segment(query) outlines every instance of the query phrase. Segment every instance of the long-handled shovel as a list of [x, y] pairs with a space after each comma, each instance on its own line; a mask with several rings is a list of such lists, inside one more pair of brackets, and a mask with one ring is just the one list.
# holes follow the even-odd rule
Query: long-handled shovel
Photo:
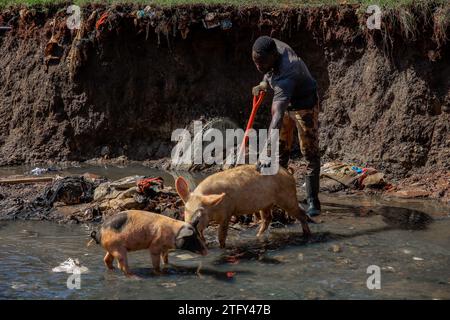
[[260, 91], [259, 95], [257, 96], [253, 96], [253, 105], [252, 110], [246, 129], [239, 153], [239, 156], [245, 155], [245, 147], [247, 143], [249, 130], [252, 128], [257, 111], [261, 105], [265, 95], [265, 91]]

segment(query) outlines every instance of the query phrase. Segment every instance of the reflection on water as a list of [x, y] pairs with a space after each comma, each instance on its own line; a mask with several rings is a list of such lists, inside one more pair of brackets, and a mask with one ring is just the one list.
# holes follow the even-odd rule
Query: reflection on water
[[[104, 251], [98, 246], [86, 247], [90, 227], [79, 225], [61, 225], [45, 222], [13, 222], [3, 223], [0, 228], [0, 258], [2, 271], [0, 275], [0, 298], [62, 298], [85, 299], [191, 299], [210, 298], [214, 299], [255, 298], [279, 299], [390, 298], [450, 298], [450, 234], [450, 220], [444, 219], [431, 223], [426, 230], [418, 231], [395, 229], [376, 219], [368, 230], [354, 228], [346, 234], [338, 232], [338, 226], [332, 223], [313, 225], [314, 237], [306, 241], [299, 231], [299, 225], [274, 230], [262, 240], [256, 239], [254, 228], [240, 232], [240, 240], [230, 241], [225, 251], [213, 246], [206, 257], [192, 255], [187, 260], [181, 251], [173, 251], [170, 257], [171, 267], [161, 276], [155, 276], [151, 271], [150, 257], [146, 251], [134, 252], [129, 254], [130, 267], [140, 278], [126, 278], [119, 270], [107, 271], [102, 262]], [[81, 290], [67, 290], [66, 282], [69, 274], [51, 272], [53, 268], [69, 258], [76, 258], [90, 271], [81, 275]], [[368, 265], [378, 265], [382, 270], [382, 290], [370, 290], [366, 288], [367, 270]], [[330, 250], [331, 246], [339, 246], [339, 251]]]
[[[397, 202], [379, 198], [321, 195], [323, 202], [323, 223], [310, 224], [314, 235], [309, 239], [303, 239], [299, 223], [283, 228], [273, 228], [261, 239], [255, 238], [256, 228], [238, 230], [231, 228], [226, 250], [220, 250], [215, 242], [211, 244], [208, 256], [203, 257], [180, 251], [170, 252], [170, 265], [163, 275], [157, 276], [152, 273], [150, 257], [147, 251], [129, 253], [131, 271], [137, 274], [139, 278], [126, 278], [119, 270], [107, 271], [103, 263], [104, 250], [98, 246], [86, 247], [92, 225], [62, 225], [46, 222], [0, 222], [0, 299], [12, 298], [128, 299], [375, 299], [422, 299], [450, 299], [450, 221], [447, 208], [428, 201]], [[98, 167], [69, 169], [70, 173], [76, 174], [88, 171], [116, 179], [135, 174], [163, 176], [169, 185], [173, 184], [173, 175], [140, 166], [122, 169], [116, 167], [104, 168]], [[67, 289], [67, 280], [70, 274], [52, 272], [52, 269], [69, 258], [76, 259], [90, 271], [81, 275], [81, 289]], [[381, 290], [369, 290], [366, 285], [368, 268], [371, 264], [381, 267]], [[202, 176], [189, 176], [194, 186]], [[216, 231], [210, 230], [209, 235], [216, 239]]]

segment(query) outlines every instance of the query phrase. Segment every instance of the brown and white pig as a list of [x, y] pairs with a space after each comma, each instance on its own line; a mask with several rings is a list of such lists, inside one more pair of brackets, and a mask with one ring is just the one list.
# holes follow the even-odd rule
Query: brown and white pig
[[113, 261], [117, 258], [119, 268], [127, 275], [132, 275], [128, 267], [127, 252], [148, 249], [150, 253], [153, 266], [155, 273], [160, 273], [160, 259], [163, 259], [164, 264], [168, 264], [168, 251], [171, 249], [177, 249], [188, 250], [203, 255], [207, 255], [207, 249], [196, 228], [196, 224], [199, 220], [195, 218], [192, 224], [177, 220], [158, 214], [150, 212], [137, 210], [127, 210], [119, 213], [106, 219], [100, 228], [98, 232], [94, 231], [90, 234], [96, 243], [101, 245], [107, 252], [104, 258], [104, 263], [109, 269], [113, 269]]
[[309, 236], [310, 232], [307, 222], [307, 217], [304, 211], [299, 207], [297, 199], [295, 179], [288, 171], [281, 167], [276, 175], [263, 175], [257, 171], [255, 165], [244, 165], [213, 174], [205, 179], [191, 193], [187, 183], [184, 178], [180, 177], [176, 179], [176, 188], [185, 205], [185, 222], [198, 221], [197, 229], [204, 240], [203, 231], [212, 219], [219, 224], [218, 236], [220, 247], [224, 249], [230, 217], [251, 214], [260, 211], [262, 222], [257, 236], [261, 236], [267, 229], [272, 219], [271, 208], [276, 205], [282, 208], [291, 216], [300, 220], [304, 235]]

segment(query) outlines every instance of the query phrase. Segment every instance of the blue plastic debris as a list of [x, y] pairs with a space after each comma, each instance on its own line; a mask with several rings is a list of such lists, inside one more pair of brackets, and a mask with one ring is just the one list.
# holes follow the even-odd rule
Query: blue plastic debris
[[354, 166], [353, 165], [351, 169], [354, 171], [359, 174], [363, 172], [363, 170], [361, 168]]
[[144, 10], [140, 10], [138, 11], [137, 11], [136, 15], [138, 19], [140, 19], [144, 17], [145, 16], [145, 12]]
[[224, 20], [222, 20], [221, 23], [221, 28], [224, 30], [230, 29], [232, 26], [232, 22], [228, 19]]

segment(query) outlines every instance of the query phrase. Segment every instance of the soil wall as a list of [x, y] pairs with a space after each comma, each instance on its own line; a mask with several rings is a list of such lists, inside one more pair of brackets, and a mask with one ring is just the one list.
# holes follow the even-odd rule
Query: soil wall
[[[449, 36], [449, 8], [430, 2], [425, 5], [383, 11], [381, 30], [370, 30], [365, 26], [368, 15], [360, 6], [267, 8], [219, 6], [180, 6], [162, 9], [154, 7], [136, 14], [143, 7], [91, 5], [83, 7], [81, 30], [68, 30], [66, 23], [68, 16], [65, 5], [25, 8], [5, 8], [0, 11], [0, 25], [11, 25], [13, 30], [0, 32], [0, 165], [12, 165], [46, 160], [65, 161], [80, 161], [101, 156], [117, 157], [123, 155], [134, 160], [155, 159], [170, 155], [170, 137], [173, 129], [186, 127], [192, 120], [226, 116], [244, 127], [250, 111], [251, 89], [261, 78], [251, 60], [251, 45], [259, 35], [268, 34], [287, 42], [304, 60], [319, 83], [321, 102], [321, 151], [325, 160], [349, 160], [373, 166], [399, 177], [421, 170], [448, 170], [450, 166], [450, 54], [446, 40]], [[267, 126], [270, 119], [270, 95], [258, 115], [255, 127]], [[103, 14], [104, 23], [99, 22]]]

